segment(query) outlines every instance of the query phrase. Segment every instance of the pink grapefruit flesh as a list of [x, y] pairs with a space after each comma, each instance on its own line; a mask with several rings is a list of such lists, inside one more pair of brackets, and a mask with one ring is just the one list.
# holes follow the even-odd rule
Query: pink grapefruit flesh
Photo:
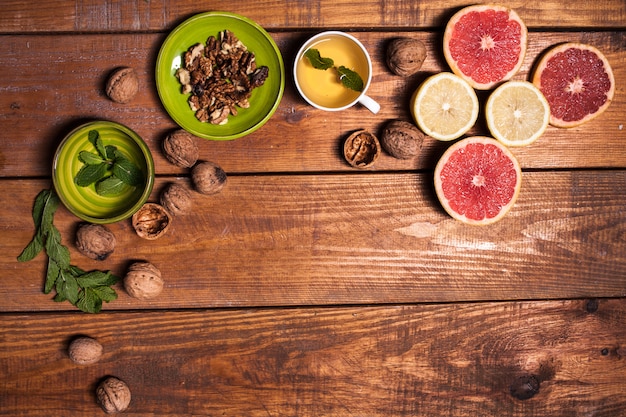
[[521, 171], [518, 161], [508, 148], [493, 138], [478, 136], [463, 139], [451, 146], [441, 157], [435, 169], [434, 180], [436, 193], [444, 209], [454, 218], [465, 223], [477, 225], [490, 224], [502, 219], [515, 203], [521, 187]]
[[463, 8], [450, 19], [446, 27], [444, 35], [444, 55], [452, 71], [456, 74], [466, 79], [474, 88], [482, 90], [490, 89], [500, 82], [510, 79], [518, 72], [522, 65], [526, 50], [527, 40], [527, 28], [517, 13], [510, 9], [502, 6], [488, 5], [476, 5]]
[[598, 116], [605, 111], [611, 102], [615, 91], [615, 82], [613, 73], [609, 63], [605, 56], [593, 46], [577, 43], [565, 43], [552, 48], [538, 62], [533, 78], [533, 82], [541, 91], [547, 99], [551, 109], [550, 120], [551, 124], [558, 127], [574, 127], [586, 122]]

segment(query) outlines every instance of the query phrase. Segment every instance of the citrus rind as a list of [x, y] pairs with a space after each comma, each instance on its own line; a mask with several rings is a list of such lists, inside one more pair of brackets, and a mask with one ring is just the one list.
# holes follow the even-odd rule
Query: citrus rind
[[[465, 138], [455, 143], [446, 150], [437, 163], [434, 173], [434, 183], [436, 194], [444, 210], [453, 218], [463, 223], [478, 226], [492, 224], [500, 220], [508, 213], [515, 203], [520, 192], [521, 186], [522, 171], [518, 161], [508, 148], [494, 138], [482, 136], [475, 136]], [[476, 205], [485, 203], [485, 201], [476, 201], [476, 199], [484, 198], [489, 193], [473, 193], [463, 189], [469, 181], [474, 186], [481, 186], [480, 181], [486, 181], [505, 182], [509, 192], [490, 193], [489, 198], [500, 199], [495, 204], [495, 215], [492, 209], [481, 218], [469, 217], [465, 214], [467, 210], [454, 207], [459, 197], [463, 202]], [[470, 157], [471, 152], [456, 153], [474, 144], [483, 145], [484, 154], [483, 165]], [[460, 175], [448, 175], [450, 164], [456, 164], [457, 170], [466, 170]], [[480, 175], [475, 175], [474, 171], [481, 174], [492, 169], [491, 176], [485, 179], [479, 179]], [[505, 163], [506, 167], [499, 170], [494, 165], [499, 161]], [[458, 165], [459, 159], [451, 160], [455, 154], [460, 158], [462, 163]], [[511, 185], [510, 173], [516, 177]], [[457, 183], [457, 181], [464, 182], [464, 184]], [[471, 175], [471, 179], [467, 178]]]
[[486, 102], [485, 113], [488, 129], [495, 138], [507, 146], [520, 147], [529, 145], [541, 137], [549, 125], [550, 115], [550, 105], [539, 89], [529, 81], [519, 81], [515, 80], [503, 83], [493, 91]]
[[479, 109], [479, 103], [475, 90], [462, 78], [449, 72], [443, 72], [431, 76], [422, 83], [415, 92], [411, 101], [411, 109], [414, 120], [420, 129], [429, 136], [442, 141], [450, 141], [460, 137], [473, 127], [478, 117]]

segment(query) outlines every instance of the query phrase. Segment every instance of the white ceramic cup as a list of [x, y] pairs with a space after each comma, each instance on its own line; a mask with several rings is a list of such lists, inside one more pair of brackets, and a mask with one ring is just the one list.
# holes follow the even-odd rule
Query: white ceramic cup
[[[372, 69], [371, 58], [362, 43], [352, 35], [339, 31], [325, 31], [314, 36], [304, 43], [296, 55], [293, 70], [295, 85], [300, 94], [308, 103], [316, 108], [327, 111], [342, 111], [359, 103], [375, 114], [380, 110], [380, 104], [365, 94], [372, 81]], [[346, 91], [342, 92], [346, 97], [337, 101], [342, 102], [336, 105], [323, 103], [325, 92], [320, 90], [319, 86], [305, 85], [304, 75], [299, 74], [298, 65], [309, 65], [308, 71], [334, 71], [333, 69], [323, 70], [314, 69], [304, 56], [305, 52], [310, 48], [322, 49], [325, 42], [331, 39], [339, 39], [349, 45], [351, 51], [348, 55], [349, 60], [344, 56], [343, 61], [349, 61], [353, 59], [360, 63], [361, 70], [351, 68], [350, 62], [342, 62], [342, 58], [327, 56], [320, 50], [320, 56], [331, 58], [335, 61], [335, 67], [343, 66], [356, 71], [363, 80], [363, 89], [359, 92], [354, 92], [341, 85], [338, 77], [335, 73], [337, 86]], [[323, 74], [332, 79], [333, 74]], [[333, 88], [333, 92], [337, 92], [337, 88]], [[367, 72], [366, 76], [361, 72]], [[301, 67], [300, 71], [306, 70]]]

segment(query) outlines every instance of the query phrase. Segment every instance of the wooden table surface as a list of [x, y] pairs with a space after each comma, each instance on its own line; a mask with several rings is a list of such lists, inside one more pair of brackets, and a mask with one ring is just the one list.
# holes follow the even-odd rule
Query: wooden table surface
[[[484, 228], [467, 226], [450, 218], [439, 205], [431, 185], [434, 165], [448, 144], [427, 138], [419, 157], [402, 161], [383, 154], [372, 169], [354, 170], [338, 151], [347, 134], [362, 127], [377, 133], [389, 119], [410, 120], [409, 97], [426, 75], [448, 70], [441, 51], [443, 28], [451, 14], [467, 3], [459, 1], [346, 0], [201, 2], [188, 0], [118, 1], [6, 0], [0, 7], [0, 282], [0, 414], [14, 416], [102, 416], [95, 398], [95, 385], [109, 374], [128, 382], [133, 397], [127, 416], [626, 416], [626, 48], [626, 3], [622, 0], [577, 2], [553, 0], [500, 2], [515, 9], [529, 28], [528, 51], [517, 79], [527, 79], [539, 55], [550, 46], [567, 40], [597, 46], [608, 58], [616, 78], [615, 100], [604, 114], [581, 127], [565, 130], [552, 127], [532, 146], [513, 150], [523, 168], [523, 186], [517, 203], [502, 221]], [[153, 242], [138, 238], [128, 220], [109, 225], [118, 240], [116, 250], [106, 261], [92, 261], [76, 251], [74, 233], [79, 220], [61, 206], [54, 219], [75, 264], [84, 269], [109, 269], [122, 277], [130, 261], [148, 260], [162, 271], [166, 288], [155, 300], [131, 299], [117, 283], [118, 298], [97, 314], [84, 313], [43, 293], [47, 258], [43, 254], [24, 264], [15, 259], [33, 235], [32, 206], [38, 191], [51, 187], [51, 157], [62, 136], [86, 120], [103, 119], [125, 124], [144, 138], [154, 155], [157, 179], [151, 202], [167, 182], [189, 182], [189, 171], [168, 163], [160, 149], [162, 139], [177, 127], [159, 102], [154, 79], [155, 58], [167, 34], [189, 16], [209, 10], [227, 10], [251, 18], [268, 30], [281, 50], [288, 73], [284, 98], [271, 120], [254, 134], [229, 142], [198, 141], [200, 158], [220, 164], [229, 176], [225, 190], [211, 198], [194, 194], [194, 212], [177, 218], [165, 236]], [[297, 95], [290, 72], [296, 50], [307, 37], [327, 28], [353, 32], [372, 53], [374, 77], [369, 93], [383, 106], [377, 116], [358, 106], [338, 114], [315, 110]], [[390, 40], [404, 35], [423, 40], [429, 54], [420, 73], [407, 79], [392, 74], [384, 63], [385, 49]], [[105, 97], [104, 84], [110, 71], [121, 66], [132, 66], [139, 76], [140, 92], [130, 104], [117, 104]], [[68, 359], [67, 343], [80, 334], [94, 337], [105, 347], [102, 359], [94, 365], [77, 366]], [[468, 134], [487, 134], [481, 122]]]

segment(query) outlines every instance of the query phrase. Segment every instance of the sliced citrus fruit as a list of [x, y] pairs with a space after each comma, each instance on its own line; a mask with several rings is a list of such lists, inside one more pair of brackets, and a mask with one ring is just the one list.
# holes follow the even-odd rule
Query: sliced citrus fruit
[[610, 64], [606, 58], [599, 50], [592, 46], [578, 43], [566, 43], [554, 47], [544, 54], [538, 63], [533, 76], [533, 82], [542, 92], [550, 104], [551, 109], [550, 124], [559, 127], [574, 127], [595, 118], [605, 111], [611, 102], [615, 91], [615, 80]]
[[469, 84], [460, 77], [448, 72], [443, 72], [429, 77], [418, 87], [413, 96], [411, 108], [416, 123], [424, 133], [436, 139], [444, 141], [456, 139], [468, 131], [476, 122], [479, 110], [479, 105], [476, 93]]
[[474, 88], [483, 90], [491, 88], [501, 82], [509, 79], [518, 72], [522, 65], [526, 50], [527, 40], [527, 28], [517, 13], [507, 7], [491, 5], [476, 5], [466, 7], [455, 13], [446, 26], [443, 43], [445, 58], [453, 72], [467, 80]]
[[507, 146], [526, 146], [538, 139], [545, 131], [549, 123], [550, 107], [546, 99], [538, 88], [528, 81], [507, 81], [495, 89], [488, 98], [485, 109], [485, 114], [489, 130], [494, 137]]
[[493, 223], [501, 219], [515, 203], [521, 187], [521, 171], [518, 161], [508, 148], [493, 138], [478, 136], [463, 139], [452, 145], [442, 156], [436, 166], [434, 176], [434, 182], [436, 193], [444, 209], [454, 218], [465, 223], [476, 225], [483, 225]]

